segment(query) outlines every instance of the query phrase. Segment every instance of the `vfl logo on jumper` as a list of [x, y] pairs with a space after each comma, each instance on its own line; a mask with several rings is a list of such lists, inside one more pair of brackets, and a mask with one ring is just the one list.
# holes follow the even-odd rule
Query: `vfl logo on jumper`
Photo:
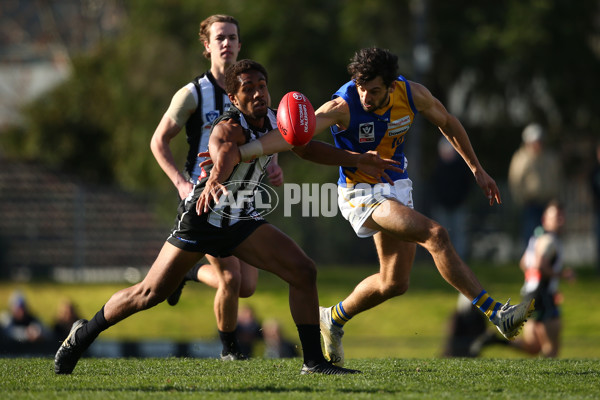
[[218, 110], [214, 110], [207, 113], [205, 113], [205, 119], [207, 122], [204, 126], [205, 131], [206, 130], [210, 130], [212, 126], [213, 121], [217, 119], [218, 118], [220, 114]]
[[208, 123], [212, 123], [215, 119], [217, 119], [219, 115], [219, 111], [218, 110], [214, 110], [205, 114], [205, 118]]
[[[279, 201], [278, 195], [270, 186], [254, 181], [231, 181], [224, 185], [228, 192], [227, 194], [223, 194], [216, 205], [211, 205], [210, 209], [217, 214], [225, 217], [243, 220], [256, 219], [269, 214], [275, 209]], [[247, 215], [241, 215], [244, 210], [253, 210]]]
[[373, 121], [368, 123], [364, 123], [359, 125], [359, 142], [361, 143], [370, 142], [374, 142], [375, 140], [375, 132], [374, 125]]
[[405, 117], [392, 121], [388, 125], [388, 136], [396, 136], [405, 133], [410, 128], [411, 120], [409, 115], [405, 116]]

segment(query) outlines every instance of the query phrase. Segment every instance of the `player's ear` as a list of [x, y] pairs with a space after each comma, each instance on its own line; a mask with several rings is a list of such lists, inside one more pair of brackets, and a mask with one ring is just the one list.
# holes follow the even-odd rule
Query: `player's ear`
[[232, 105], [233, 105], [238, 108], [239, 108], [239, 103], [234, 95], [230, 94], [228, 94], [228, 97]]
[[209, 43], [206, 39], [204, 42], [203, 40], [203, 44], [204, 46], [206, 51], [210, 54], [210, 48]]

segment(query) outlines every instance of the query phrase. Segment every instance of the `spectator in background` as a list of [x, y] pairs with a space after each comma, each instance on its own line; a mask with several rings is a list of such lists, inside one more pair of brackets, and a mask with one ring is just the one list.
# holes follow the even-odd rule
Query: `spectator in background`
[[596, 251], [596, 257], [597, 271], [600, 275], [600, 141], [598, 141], [595, 150], [595, 163], [594, 167], [590, 176], [590, 181], [594, 204], [595, 220]]
[[293, 358], [299, 356], [296, 345], [283, 336], [279, 322], [273, 319], [269, 319], [262, 324], [262, 334], [265, 344], [264, 358]]
[[73, 324], [76, 321], [80, 318], [75, 306], [74, 303], [67, 299], [62, 301], [59, 305], [53, 326], [53, 331], [54, 339], [60, 342], [64, 341], [68, 335]]
[[521, 241], [520, 252], [524, 249], [530, 236], [538, 225], [545, 207], [549, 201], [560, 197], [560, 191], [563, 186], [563, 176], [561, 162], [557, 154], [546, 147], [544, 141], [545, 132], [541, 125], [533, 123], [525, 127], [522, 134], [522, 145], [513, 156], [509, 168], [508, 181], [511, 194], [515, 202], [520, 208], [522, 212], [521, 225]]
[[238, 340], [240, 353], [247, 358], [252, 356], [256, 342], [262, 339], [261, 324], [256, 315], [253, 308], [248, 305], [244, 305], [239, 309], [237, 324], [237, 338]]
[[45, 341], [48, 337], [48, 332], [42, 323], [29, 309], [24, 295], [20, 291], [15, 291], [12, 295], [10, 301], [10, 310], [2, 316], [2, 326], [5, 336], [10, 340], [21, 342], [27, 342], [31, 343]]
[[461, 259], [467, 260], [469, 255], [467, 225], [468, 227], [468, 213], [466, 202], [473, 179], [472, 174], [463, 160], [446, 138], [442, 136], [438, 143], [438, 159], [432, 177], [432, 184], [434, 193], [433, 200], [432, 217], [447, 229], [456, 250]]

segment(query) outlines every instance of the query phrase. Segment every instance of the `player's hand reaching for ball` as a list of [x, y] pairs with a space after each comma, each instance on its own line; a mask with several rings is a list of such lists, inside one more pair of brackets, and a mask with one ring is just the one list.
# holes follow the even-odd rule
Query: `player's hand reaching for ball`
[[359, 155], [357, 163], [357, 169], [366, 174], [379, 180], [382, 178], [393, 186], [393, 182], [385, 171], [386, 170], [390, 170], [402, 173], [404, 170], [400, 166], [400, 162], [390, 159], [383, 159], [378, 155], [376, 151], [369, 151]]

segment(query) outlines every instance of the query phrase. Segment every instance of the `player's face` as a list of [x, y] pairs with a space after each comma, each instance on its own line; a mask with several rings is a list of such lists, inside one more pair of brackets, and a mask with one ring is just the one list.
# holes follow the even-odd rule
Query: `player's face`
[[560, 207], [552, 206], [547, 208], [543, 216], [543, 223], [544, 227], [547, 231], [554, 232], [560, 232], [565, 224], [565, 218], [564, 211], [559, 208]]
[[381, 77], [378, 77], [361, 85], [357, 84], [356, 86], [363, 109], [368, 112], [372, 112], [380, 108], [384, 107], [389, 103], [390, 95], [394, 89], [394, 86], [390, 87], [385, 86]]
[[217, 63], [221, 65], [230, 65], [236, 62], [241, 46], [239, 40], [237, 27], [235, 24], [227, 22], [214, 22], [209, 29], [209, 41], [204, 43], [206, 50], [210, 53], [211, 63]]
[[240, 86], [237, 92], [234, 96], [229, 96], [232, 102], [247, 118], [254, 126], [262, 127], [262, 120], [267, 114], [269, 97], [270, 97], [267, 86], [267, 83], [264, 75], [258, 71], [253, 70], [248, 72], [240, 74], [238, 78], [240, 82]]

